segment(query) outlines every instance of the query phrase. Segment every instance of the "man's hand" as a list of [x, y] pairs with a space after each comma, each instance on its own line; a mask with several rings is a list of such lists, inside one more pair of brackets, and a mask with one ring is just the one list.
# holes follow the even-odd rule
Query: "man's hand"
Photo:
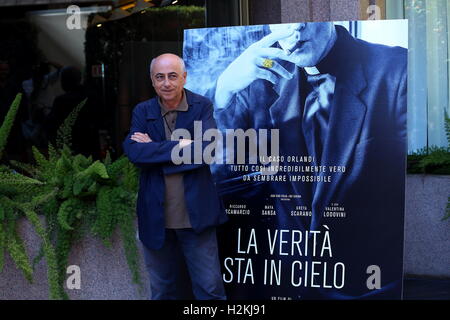
[[[271, 47], [276, 41], [289, 37], [295, 30], [290, 29], [280, 31], [271, 33], [265, 37], [249, 46], [245, 51], [230, 64], [218, 78], [215, 95], [215, 104], [217, 108], [224, 108], [231, 99], [234, 94], [244, 89], [254, 81], [258, 79], [264, 79], [274, 84], [278, 81], [279, 77], [283, 77], [290, 80], [294, 76], [290, 73], [277, 62], [271, 59], [279, 59], [292, 62], [291, 59], [282, 49]], [[267, 58], [271, 60], [271, 65], [269, 68], [264, 66], [264, 62]]]
[[130, 139], [137, 142], [142, 143], [147, 143], [152, 142], [151, 138], [145, 133], [135, 132], [135, 133], [131, 135]]

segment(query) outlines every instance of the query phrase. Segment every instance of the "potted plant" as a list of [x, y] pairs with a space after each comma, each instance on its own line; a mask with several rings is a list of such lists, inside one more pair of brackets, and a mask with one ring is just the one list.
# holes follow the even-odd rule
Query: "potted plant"
[[[114, 230], [119, 229], [124, 246], [126, 258], [135, 284], [141, 285], [138, 250], [135, 237], [134, 210], [137, 192], [137, 169], [123, 156], [113, 162], [108, 154], [102, 162], [79, 154], [75, 156], [71, 150], [71, 129], [86, 101], [83, 101], [72, 111], [58, 131], [56, 146], [49, 145], [48, 157], [33, 146], [34, 164], [27, 164], [14, 161], [0, 167], [0, 273], [3, 266], [5, 252], [9, 253], [16, 265], [31, 283], [33, 276], [33, 266], [26, 252], [26, 245], [17, 232], [17, 221], [23, 217], [29, 220], [42, 242], [40, 254], [34, 258], [34, 262], [45, 256], [48, 270], [49, 293], [50, 299], [68, 299], [63, 287], [70, 250], [74, 244], [88, 234], [92, 234], [100, 238], [105, 245], [109, 245]], [[14, 101], [0, 129], [0, 158], [21, 100], [20, 93]]]

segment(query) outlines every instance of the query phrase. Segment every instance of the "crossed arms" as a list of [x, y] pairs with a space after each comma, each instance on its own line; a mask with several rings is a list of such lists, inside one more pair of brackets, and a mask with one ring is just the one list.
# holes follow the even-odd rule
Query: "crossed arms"
[[[192, 161], [190, 163], [174, 164], [172, 157], [172, 153], [175, 147], [181, 152], [189, 151], [191, 155], [194, 155], [194, 143], [202, 143], [202, 150], [206, 147], [206, 143], [186, 138], [174, 141], [170, 140], [156, 141], [148, 134], [146, 115], [144, 108], [142, 105], [135, 108], [133, 112], [132, 123], [130, 130], [130, 134], [124, 140], [123, 145], [125, 153], [131, 162], [140, 167], [158, 166], [162, 168], [164, 174], [172, 174], [196, 169], [207, 164], [203, 163], [199, 164]], [[216, 124], [213, 117], [213, 106], [210, 104], [202, 106], [201, 118], [195, 121], [202, 121], [202, 129], [203, 133], [210, 128], [216, 128]]]

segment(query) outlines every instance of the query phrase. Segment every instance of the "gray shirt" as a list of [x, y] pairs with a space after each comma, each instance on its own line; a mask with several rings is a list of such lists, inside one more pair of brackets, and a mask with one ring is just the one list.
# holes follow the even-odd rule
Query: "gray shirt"
[[[164, 176], [165, 182], [165, 227], [171, 229], [191, 228], [192, 227], [190, 222], [184, 195], [184, 188], [183, 173], [177, 173]], [[183, 97], [177, 108], [171, 110], [167, 109], [158, 97], [158, 101], [161, 108], [161, 114], [163, 117], [166, 139], [170, 141], [172, 132], [175, 130], [177, 116], [178, 112], [186, 112], [188, 109], [185, 92], [183, 92]]]

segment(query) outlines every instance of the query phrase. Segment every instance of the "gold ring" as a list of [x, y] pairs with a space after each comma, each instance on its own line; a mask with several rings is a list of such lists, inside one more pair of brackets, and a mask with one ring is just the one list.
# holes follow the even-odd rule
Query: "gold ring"
[[263, 67], [268, 68], [272, 68], [274, 64], [274, 61], [270, 59], [265, 58], [263, 61]]

